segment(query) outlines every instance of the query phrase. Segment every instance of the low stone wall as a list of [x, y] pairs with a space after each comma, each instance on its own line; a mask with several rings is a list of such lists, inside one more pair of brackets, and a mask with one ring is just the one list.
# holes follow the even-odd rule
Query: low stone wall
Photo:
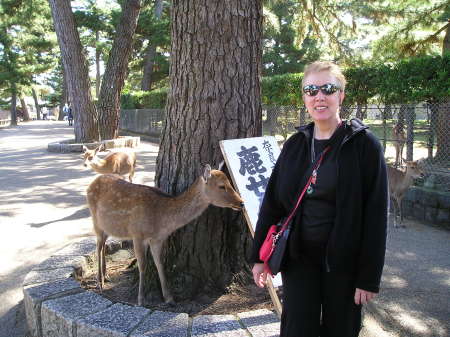
[[[120, 303], [115, 303], [91, 291], [85, 291], [73, 277], [74, 274], [82, 274], [87, 267], [87, 261], [95, 251], [96, 243], [95, 237], [91, 237], [70, 245], [57, 253], [36, 267], [27, 275], [23, 284], [24, 300], [27, 322], [31, 337], [150, 337], [199, 337], [203, 336], [220, 337], [261, 337], [268, 336], [275, 337], [279, 336], [279, 320], [273, 312], [265, 309], [239, 313], [235, 315], [201, 315], [190, 318], [187, 313], [181, 313], [153, 311], [143, 307], [133, 306]], [[111, 252], [121, 246], [118, 241], [107, 241], [107, 251]]]
[[8, 126], [10, 125], [11, 121], [10, 119], [0, 119], [0, 126]]
[[139, 146], [140, 142], [140, 137], [126, 136], [122, 136], [115, 139], [110, 140], [106, 140], [98, 142], [88, 143], [75, 143], [72, 140], [56, 142], [49, 143], [47, 148], [48, 152], [68, 153], [69, 152], [83, 152], [83, 145], [90, 149], [94, 149], [103, 144], [105, 149], [118, 148], [127, 147], [134, 148]]
[[441, 192], [419, 187], [412, 187], [408, 190], [403, 202], [403, 211], [405, 216], [411, 216], [426, 223], [431, 223], [446, 228], [450, 230], [450, 192]]

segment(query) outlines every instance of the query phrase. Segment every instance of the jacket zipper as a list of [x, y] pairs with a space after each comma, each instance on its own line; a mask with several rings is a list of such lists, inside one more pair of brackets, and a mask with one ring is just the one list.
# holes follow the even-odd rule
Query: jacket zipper
[[[367, 128], [365, 128], [361, 130], [357, 130], [354, 134], [353, 132], [349, 137], [344, 137], [343, 141], [342, 142], [339, 146], [336, 156], [336, 162], [338, 161], [341, 149], [346, 142], [352, 138], [357, 134]], [[331, 269], [329, 265], [329, 261], [328, 257], [329, 253], [329, 242], [330, 240], [327, 241], [327, 242], [325, 254], [325, 264], [326, 272], [330, 273]], [[336, 171], [337, 181], [339, 181], [339, 167], [340, 166], [336, 165]]]

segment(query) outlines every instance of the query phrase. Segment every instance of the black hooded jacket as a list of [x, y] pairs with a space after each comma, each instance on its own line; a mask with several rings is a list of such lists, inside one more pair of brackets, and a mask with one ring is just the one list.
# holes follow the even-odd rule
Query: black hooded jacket
[[[382, 148], [378, 140], [360, 120], [353, 119], [345, 123], [345, 134], [340, 143], [331, 145], [337, 147], [337, 157], [336, 216], [326, 247], [326, 262], [328, 270], [349, 272], [355, 275], [357, 288], [378, 293], [384, 261], [386, 244], [388, 200], [388, 191], [386, 167]], [[300, 190], [305, 184], [311, 173], [310, 144], [314, 123], [298, 128], [298, 132], [289, 138], [284, 145], [268, 183], [256, 227], [251, 262], [260, 263], [259, 250], [271, 225], [288, 216], [295, 204]], [[296, 235], [290, 235], [289, 252], [291, 256], [300, 243]]]

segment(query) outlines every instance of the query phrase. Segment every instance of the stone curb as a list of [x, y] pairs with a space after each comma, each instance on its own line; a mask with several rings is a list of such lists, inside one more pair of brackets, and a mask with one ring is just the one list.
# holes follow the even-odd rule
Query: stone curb
[[[24, 300], [27, 322], [31, 336], [36, 337], [89, 337], [93, 336], [106, 337], [218, 337], [275, 337], [279, 336], [279, 320], [273, 312], [265, 309], [239, 313], [235, 315], [204, 315], [191, 318], [185, 313], [154, 311], [141, 307], [114, 303], [96, 293], [82, 289], [77, 281], [72, 277], [76, 274], [81, 275], [86, 268], [88, 258], [95, 250], [95, 237], [91, 237], [65, 247], [37, 266], [27, 275], [23, 284]], [[120, 246], [119, 241], [108, 241], [107, 246], [109, 251], [117, 250]]]
[[119, 138], [115, 139], [89, 143], [72, 143], [72, 140], [68, 140], [57, 142], [53, 142], [48, 144], [47, 151], [50, 152], [66, 153], [73, 152], [83, 152], [83, 146], [93, 149], [103, 144], [105, 149], [116, 148], [128, 147], [133, 148], [138, 147], [140, 143], [140, 137], [128, 136], [120, 136]]

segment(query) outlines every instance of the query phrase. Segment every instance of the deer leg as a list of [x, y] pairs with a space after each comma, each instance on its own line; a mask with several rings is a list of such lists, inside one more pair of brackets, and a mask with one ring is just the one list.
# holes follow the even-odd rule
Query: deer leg
[[392, 206], [393, 212], [393, 227], [396, 228], [397, 226], [396, 222], [397, 208], [396, 200], [392, 195], [391, 197]]
[[399, 161], [401, 166], [403, 163], [403, 148], [405, 145], [405, 143], [402, 143], [400, 146], [400, 156]]
[[101, 253], [102, 273], [104, 282], [107, 281], [109, 282], [110, 280], [106, 270], [106, 257], [105, 259], [106, 251], [106, 241], [108, 237], [104, 232], [103, 237], [103, 248], [101, 252]]
[[399, 148], [397, 143], [395, 146], [395, 167], [398, 167], [399, 163], [398, 164], [399, 154]]
[[142, 307], [143, 301], [143, 292], [145, 263], [145, 245], [143, 240], [142, 239], [134, 238], [133, 243], [135, 255], [137, 259], [139, 271], [139, 280], [138, 301], [138, 305]]
[[402, 206], [402, 202], [401, 204], [402, 199], [399, 199], [398, 203], [399, 211], [399, 215], [400, 219], [399, 223], [400, 225], [398, 226], [402, 227], [406, 227], [403, 224], [403, 217]]
[[134, 172], [135, 174], [134, 169], [134, 165], [131, 169], [130, 173], [129, 174], [129, 180], [131, 183], [134, 176]]
[[106, 271], [105, 250], [105, 244], [107, 237], [104, 232], [100, 231], [98, 232], [97, 233], [97, 255], [98, 269], [97, 280], [99, 289], [102, 290], [104, 285], [105, 275]]
[[150, 243], [150, 247], [154, 262], [156, 266], [161, 286], [161, 288], [164, 300], [167, 303], [173, 303], [174, 301], [172, 296], [168, 288], [163, 266], [161, 262], [161, 252], [163, 244], [163, 241], [153, 241]]

